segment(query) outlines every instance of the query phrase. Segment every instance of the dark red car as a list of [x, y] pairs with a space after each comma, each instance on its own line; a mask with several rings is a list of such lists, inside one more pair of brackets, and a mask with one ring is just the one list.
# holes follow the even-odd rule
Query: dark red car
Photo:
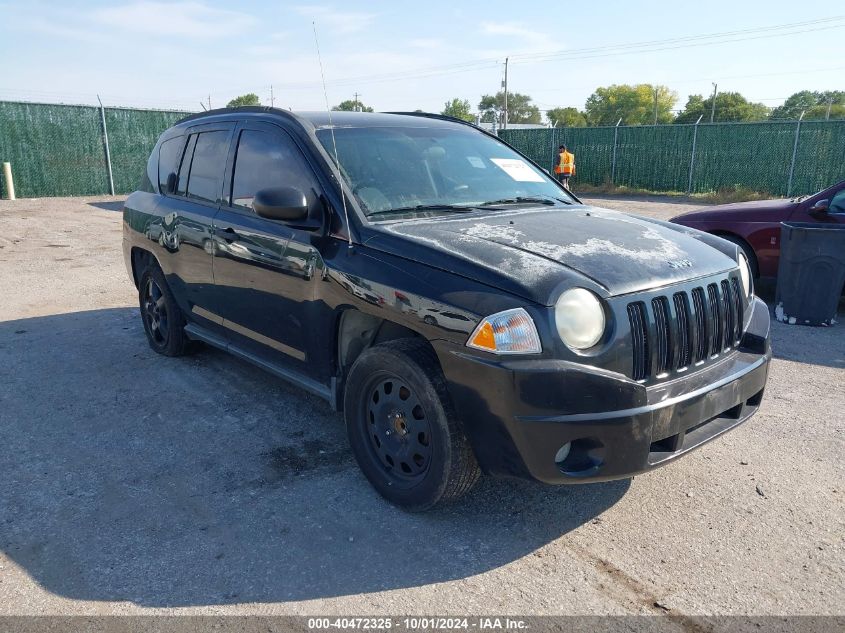
[[673, 218], [671, 222], [686, 226], [719, 236], [735, 243], [743, 249], [756, 277], [776, 277], [780, 252], [780, 223], [785, 221], [845, 224], [845, 181], [812, 195], [793, 198], [737, 203], [715, 206], [705, 210], [687, 213]]

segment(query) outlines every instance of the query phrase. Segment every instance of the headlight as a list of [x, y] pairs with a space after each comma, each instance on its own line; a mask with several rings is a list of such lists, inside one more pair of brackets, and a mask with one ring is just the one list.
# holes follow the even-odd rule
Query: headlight
[[603, 307], [598, 297], [588, 290], [581, 288], [575, 288], [564, 292], [558, 300], [555, 307], [555, 320], [558, 333], [565, 344], [572, 349], [580, 350], [587, 349], [596, 345], [604, 334], [606, 322]]
[[752, 292], [752, 275], [750, 265], [744, 253], [739, 252], [740, 271], [741, 281], [746, 297], [750, 297]]
[[480, 322], [465, 344], [469, 347], [499, 354], [519, 354], [540, 353], [542, 349], [539, 336], [535, 325], [529, 314], [522, 308], [516, 308], [497, 313], [487, 317]]

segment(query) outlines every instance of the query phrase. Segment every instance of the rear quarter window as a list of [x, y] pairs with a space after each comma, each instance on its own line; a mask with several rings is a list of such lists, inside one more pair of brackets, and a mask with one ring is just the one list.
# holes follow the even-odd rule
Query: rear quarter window
[[166, 192], [168, 175], [177, 173], [184, 145], [185, 136], [179, 136], [167, 140], [162, 143], [159, 150], [158, 173], [158, 181], [161, 194]]
[[175, 193], [179, 195], [186, 195], [188, 178], [197, 138], [197, 134], [191, 134], [188, 139], [188, 143], [178, 173], [178, 183]]

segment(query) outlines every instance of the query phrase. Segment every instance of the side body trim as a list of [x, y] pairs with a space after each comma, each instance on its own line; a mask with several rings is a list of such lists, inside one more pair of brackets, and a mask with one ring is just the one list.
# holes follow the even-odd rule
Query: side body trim
[[297, 372], [265, 360], [228, 342], [198, 325], [190, 322], [184, 328], [187, 335], [194, 340], [199, 340], [230, 353], [259, 367], [329, 402], [332, 406], [336, 406], [336, 395], [331, 388]]
[[206, 319], [253, 340], [279, 351], [300, 361], [305, 361], [307, 355], [302, 351], [270, 338], [243, 326], [233, 322], [207, 310], [195, 304], [192, 308], [192, 312], [201, 317]]

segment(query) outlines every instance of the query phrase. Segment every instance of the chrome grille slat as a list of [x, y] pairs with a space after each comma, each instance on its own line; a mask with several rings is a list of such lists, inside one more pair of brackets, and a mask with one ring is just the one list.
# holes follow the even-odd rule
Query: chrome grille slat
[[707, 286], [708, 292], [710, 319], [711, 324], [712, 324], [709, 349], [709, 355], [713, 356], [719, 353], [720, 349], [720, 344], [723, 339], [723, 333], [722, 326], [723, 322], [722, 315], [721, 303], [716, 283], [712, 283]]
[[672, 366], [672, 346], [668, 300], [665, 296], [657, 297], [652, 300], [652, 307], [654, 315], [656, 330], [656, 345], [657, 363], [656, 372], [658, 375], [667, 372]]
[[648, 377], [650, 369], [650, 356], [648, 342], [648, 336], [645, 306], [643, 302], [636, 302], [628, 305], [627, 309], [632, 333], [633, 379], [638, 380], [642, 380]]
[[736, 278], [732, 278], [731, 283], [733, 291], [734, 306], [736, 318], [735, 321], [735, 330], [734, 341], [738, 345], [742, 337], [744, 318], [743, 303], [739, 283]]
[[695, 326], [697, 334], [697, 340], [695, 361], [700, 362], [707, 359], [709, 342], [708, 336], [707, 317], [705, 310], [706, 301], [703, 288], [699, 287], [692, 290], [693, 307], [695, 312]]
[[728, 280], [721, 280], [721, 291], [723, 308], [725, 317], [725, 321], [723, 343], [723, 349], [728, 349], [732, 345], [735, 332], [734, 323], [735, 323], [734, 314], [734, 303], [731, 296], [731, 287]]
[[689, 305], [686, 292], [678, 292], [673, 295], [673, 301], [675, 309], [678, 327], [677, 332], [678, 356], [676, 368], [681, 369], [689, 366], [691, 361], [691, 340]]

